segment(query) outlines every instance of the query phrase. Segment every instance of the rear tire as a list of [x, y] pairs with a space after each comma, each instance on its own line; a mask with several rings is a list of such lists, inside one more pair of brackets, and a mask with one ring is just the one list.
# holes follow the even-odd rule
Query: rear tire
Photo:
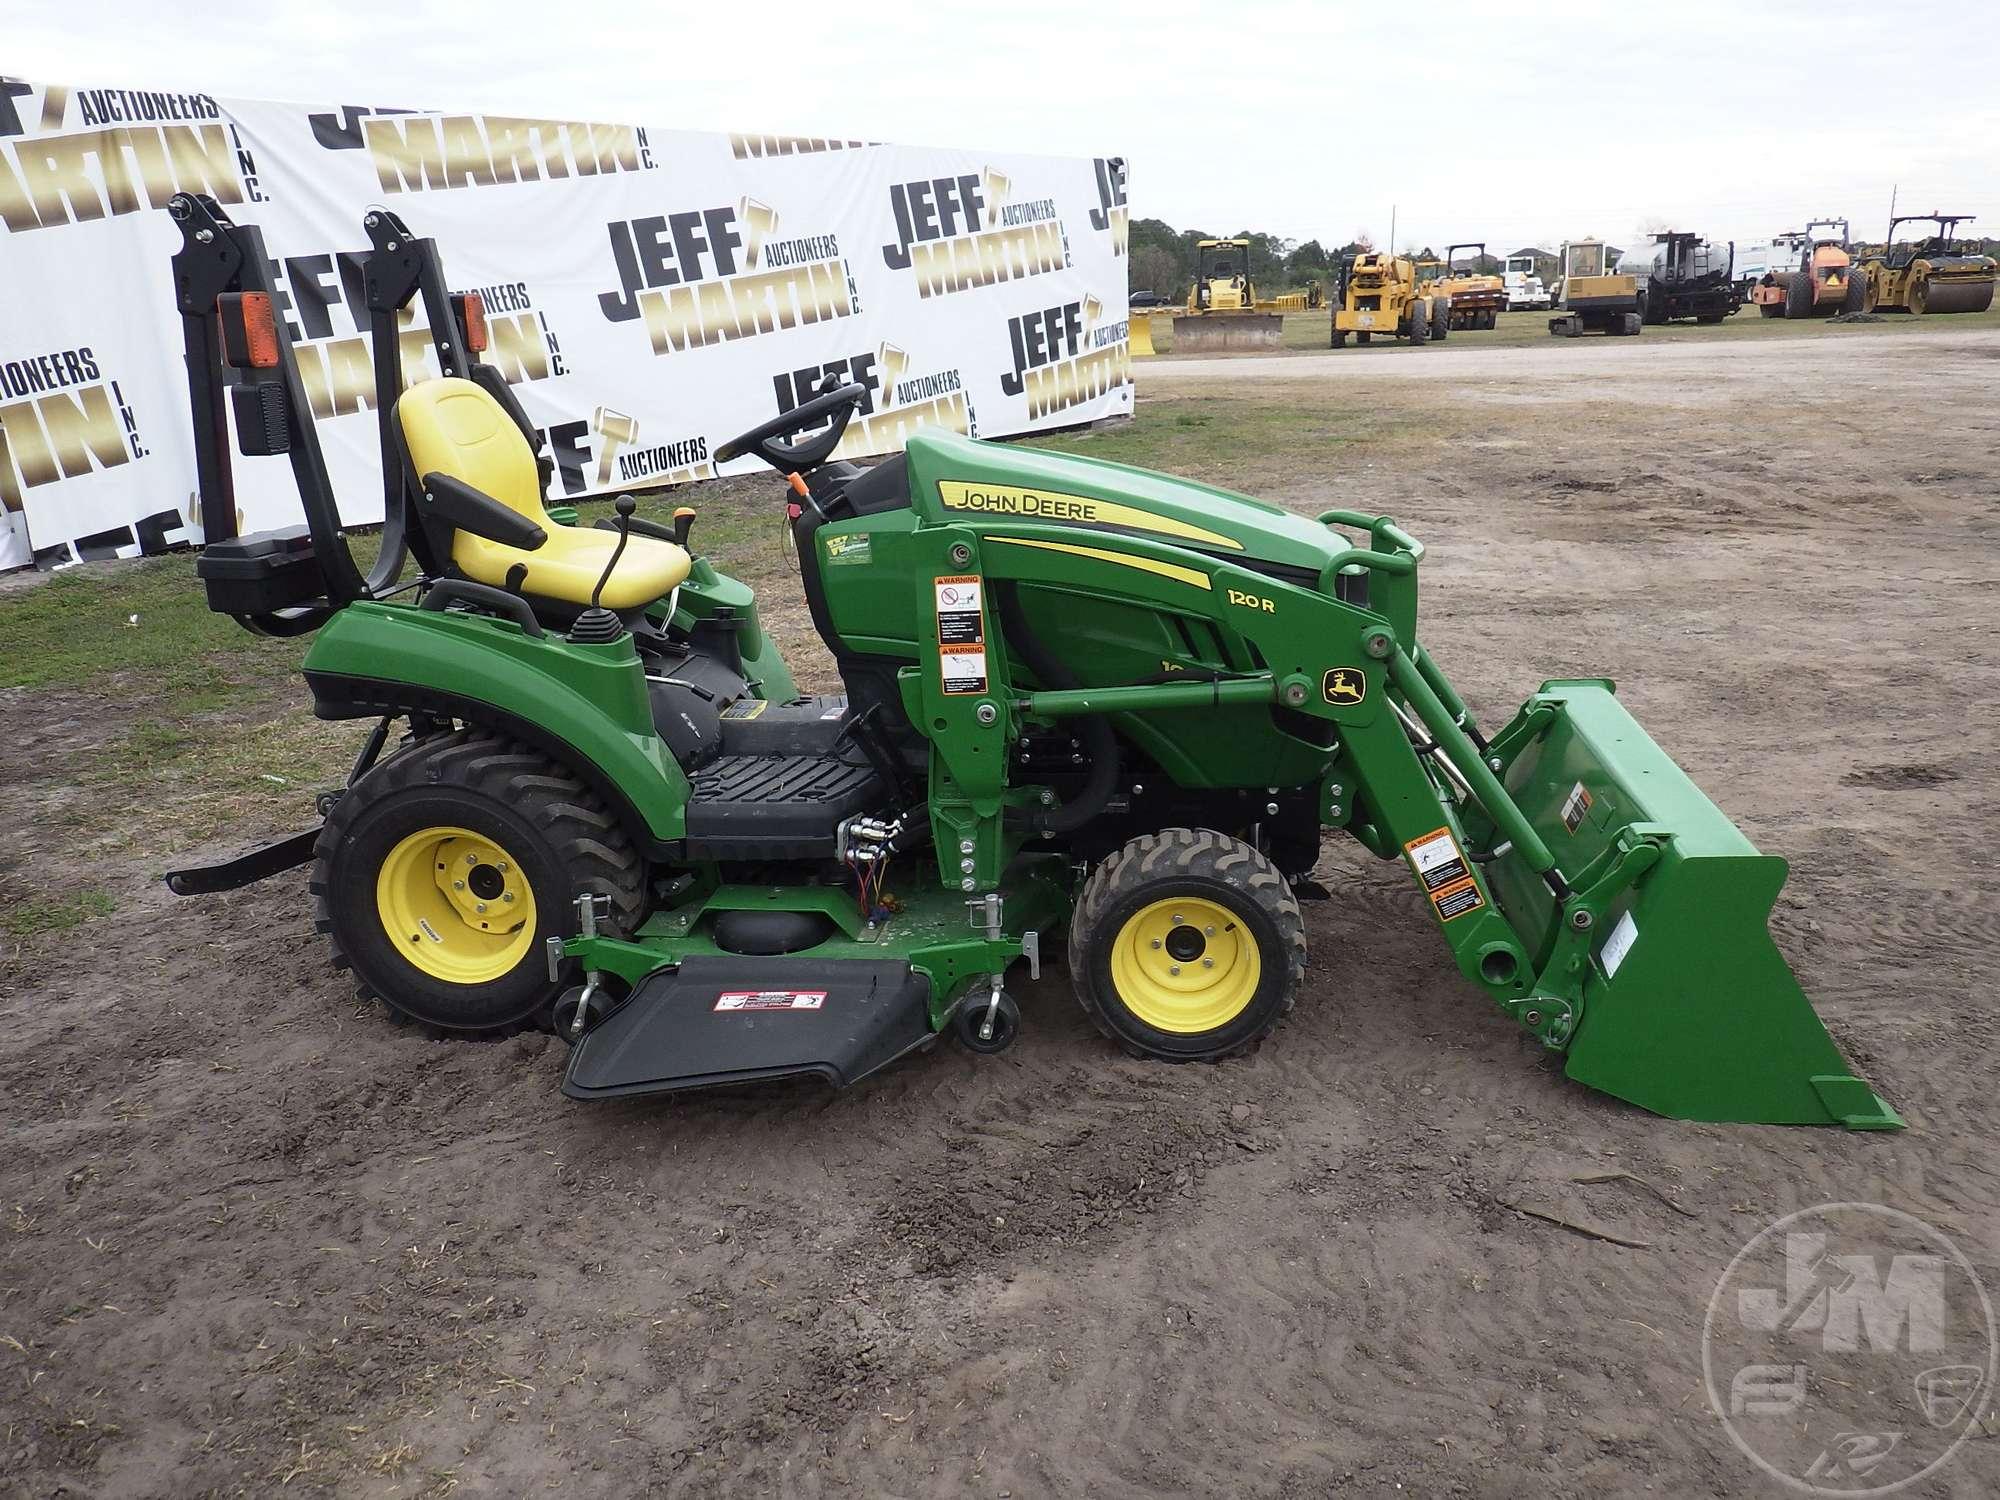
[[1430, 337], [1433, 342], [1443, 341], [1449, 334], [1451, 323], [1450, 303], [1448, 298], [1434, 298], [1430, 305]]
[[1132, 1055], [1177, 1062], [1217, 1060], [1243, 1051], [1269, 1033], [1292, 1006], [1304, 971], [1306, 948], [1301, 912], [1279, 869], [1249, 844], [1216, 832], [1181, 828], [1135, 838], [1100, 864], [1078, 894], [1069, 937], [1070, 966], [1079, 1001], [1098, 1029]]
[[1408, 337], [1413, 347], [1422, 348], [1429, 340], [1429, 324], [1427, 302], [1422, 299], [1416, 299], [1411, 304], [1409, 312]]
[[1330, 347], [1334, 349], [1340, 349], [1345, 347], [1347, 340], [1347, 334], [1343, 331], [1336, 330], [1331, 333]]
[[418, 742], [373, 768], [339, 798], [318, 840], [311, 884], [317, 929], [330, 937], [335, 968], [353, 970], [361, 996], [380, 1000], [393, 1012], [448, 1034], [487, 1035], [545, 1023], [562, 986], [548, 980], [546, 941], [575, 931], [575, 898], [586, 891], [611, 897], [611, 914], [600, 930], [619, 935], [636, 926], [642, 907], [643, 863], [618, 822], [579, 781], [536, 752], [488, 733], [467, 729]]

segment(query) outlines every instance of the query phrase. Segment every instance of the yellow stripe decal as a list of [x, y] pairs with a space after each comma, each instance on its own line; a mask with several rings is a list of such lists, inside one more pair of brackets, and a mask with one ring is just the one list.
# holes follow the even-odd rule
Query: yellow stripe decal
[[941, 504], [947, 509], [1046, 522], [1114, 525], [1240, 551], [1243, 544], [1230, 537], [1175, 518], [1097, 498], [1039, 490], [952, 481], [938, 481]]
[[984, 539], [989, 543], [1001, 543], [1064, 553], [1112, 563], [1152, 573], [1207, 590], [1212, 588], [1208, 576], [1196, 570], [1178, 565], [1112, 551], [1058, 542], [1000, 536], [989, 536]]

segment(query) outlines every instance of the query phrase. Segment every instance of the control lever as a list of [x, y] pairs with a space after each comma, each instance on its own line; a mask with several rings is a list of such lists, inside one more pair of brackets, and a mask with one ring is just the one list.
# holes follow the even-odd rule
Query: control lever
[[636, 509], [636, 502], [631, 495], [621, 494], [614, 501], [614, 509], [619, 519], [619, 538], [614, 550], [593, 590], [589, 607], [594, 610], [599, 608], [602, 591], [626, 548], [631, 532], [631, 521]]
[[571, 643], [597, 645], [616, 643], [626, 634], [624, 624], [616, 613], [601, 606], [601, 595], [629, 542], [636, 503], [630, 495], [618, 495], [613, 503], [618, 517], [618, 539], [613, 551], [593, 589], [589, 606], [578, 615], [567, 638]]
[[688, 506], [680, 506], [673, 511], [672, 541], [686, 551], [696, 514], [695, 508]]

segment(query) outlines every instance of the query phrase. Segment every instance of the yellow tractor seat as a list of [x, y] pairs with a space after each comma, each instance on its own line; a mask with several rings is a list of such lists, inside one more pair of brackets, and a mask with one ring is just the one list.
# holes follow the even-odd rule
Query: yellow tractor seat
[[[614, 531], [557, 524], [543, 507], [536, 460], [520, 429], [493, 397], [470, 380], [443, 377], [412, 385], [396, 403], [397, 427], [418, 483], [434, 472], [454, 477], [544, 528], [548, 539], [532, 551], [495, 542], [459, 529], [452, 534], [451, 561], [468, 580], [506, 588], [511, 570], [525, 568], [520, 593], [585, 607], [619, 539]], [[634, 534], [603, 591], [601, 603], [615, 612], [644, 606], [667, 595], [684, 581], [691, 563], [686, 551], [672, 542]]]

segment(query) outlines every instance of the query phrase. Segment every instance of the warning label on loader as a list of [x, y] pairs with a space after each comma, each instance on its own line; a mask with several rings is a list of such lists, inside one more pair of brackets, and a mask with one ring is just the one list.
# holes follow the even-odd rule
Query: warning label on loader
[[1581, 782], [1576, 782], [1562, 806], [1561, 817], [1568, 832], [1574, 836], [1593, 803], [1592, 795]]
[[983, 633], [982, 582], [977, 575], [935, 577], [934, 582], [943, 693], [950, 694], [979, 694], [988, 691], [988, 675]]
[[712, 1009], [716, 1012], [815, 1011], [823, 1007], [827, 997], [826, 991], [766, 990], [724, 992], [719, 995]]
[[1441, 921], [1447, 921], [1482, 907], [1485, 903], [1462, 852], [1449, 828], [1440, 828], [1405, 844], [1406, 854], [1430, 898]]

